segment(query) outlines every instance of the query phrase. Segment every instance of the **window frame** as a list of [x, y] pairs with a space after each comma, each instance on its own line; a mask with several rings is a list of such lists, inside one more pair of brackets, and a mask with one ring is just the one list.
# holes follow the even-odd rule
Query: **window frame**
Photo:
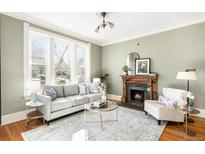
[[71, 74], [71, 83], [77, 83], [76, 77], [77, 73], [76, 68], [77, 68], [76, 63], [76, 52], [77, 46], [83, 47], [85, 50], [85, 74], [84, 81], [86, 82], [90, 82], [91, 80], [91, 56], [90, 43], [88, 43], [77, 40], [72, 39], [63, 35], [57, 34], [40, 29], [31, 26], [27, 23], [24, 23], [24, 93], [24, 97], [27, 97], [29, 95], [28, 86], [27, 84], [32, 80], [31, 74], [32, 68], [31, 69], [32, 63], [31, 64], [32, 58], [30, 60], [28, 56], [32, 56], [30, 52], [33, 51], [29, 48], [32, 46], [28, 43], [30, 43], [30, 33], [34, 33], [42, 35], [42, 37], [47, 37], [47, 52], [45, 53], [45, 57], [46, 77], [46, 84], [54, 84], [55, 82], [55, 71], [56, 70], [52, 69], [54, 65], [54, 40], [62, 40], [66, 42], [70, 45], [71, 55], [75, 58], [71, 58], [71, 68], [73, 67]]

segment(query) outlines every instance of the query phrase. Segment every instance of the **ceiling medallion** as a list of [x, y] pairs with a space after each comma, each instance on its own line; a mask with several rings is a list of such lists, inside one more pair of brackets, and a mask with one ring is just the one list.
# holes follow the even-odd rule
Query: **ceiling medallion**
[[108, 24], [110, 28], [114, 28], [114, 23], [113, 23], [109, 21], [105, 21], [105, 17], [106, 18], [112, 15], [112, 13], [110, 12], [100, 12], [95, 14], [98, 14], [96, 15], [102, 18], [103, 20], [101, 24], [97, 26], [97, 28], [95, 30], [96, 33], [99, 33], [100, 29], [103, 29], [101, 28], [105, 29], [105, 28]]

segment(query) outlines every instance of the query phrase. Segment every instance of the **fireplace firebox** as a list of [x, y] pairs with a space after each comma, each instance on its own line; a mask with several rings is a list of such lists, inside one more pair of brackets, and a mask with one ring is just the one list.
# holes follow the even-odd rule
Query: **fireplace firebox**
[[157, 100], [158, 98], [158, 75], [156, 74], [150, 74], [148, 75], [123, 75], [121, 76], [123, 80], [123, 95], [121, 98], [122, 105], [129, 106], [137, 109], [144, 110], [144, 101], [147, 99], [153, 100]]
[[148, 87], [146, 86], [148, 85], [142, 84], [129, 84], [128, 82], [127, 87], [127, 98], [126, 105], [130, 106], [143, 110], [144, 108], [144, 100], [149, 98], [149, 94], [148, 92], [150, 88]]

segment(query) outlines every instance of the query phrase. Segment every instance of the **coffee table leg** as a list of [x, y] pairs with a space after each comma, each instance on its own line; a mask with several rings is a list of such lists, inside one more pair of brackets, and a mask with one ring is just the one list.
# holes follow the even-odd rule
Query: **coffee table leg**
[[188, 131], [187, 119], [187, 113], [186, 116], [186, 134], [188, 133], [187, 129]]
[[102, 113], [100, 111], [100, 117], [101, 127], [103, 131], [103, 122]]
[[118, 107], [116, 110], [116, 121], [118, 121]]
[[85, 108], [84, 110], [84, 116], [85, 122], [87, 119], [87, 112]]

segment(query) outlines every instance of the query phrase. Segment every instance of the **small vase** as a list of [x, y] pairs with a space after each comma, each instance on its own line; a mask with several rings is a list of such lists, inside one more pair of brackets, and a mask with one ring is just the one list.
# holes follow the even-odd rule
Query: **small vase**
[[37, 101], [37, 93], [33, 91], [31, 94], [31, 102], [34, 103]]

